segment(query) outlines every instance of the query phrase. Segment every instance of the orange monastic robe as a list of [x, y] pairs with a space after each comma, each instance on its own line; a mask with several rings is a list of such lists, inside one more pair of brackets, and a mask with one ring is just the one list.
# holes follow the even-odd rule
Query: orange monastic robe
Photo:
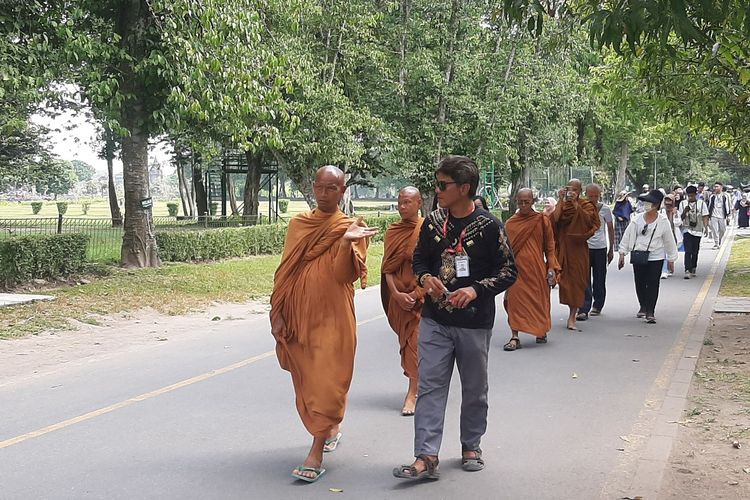
[[295, 216], [289, 223], [282, 259], [274, 279], [274, 287], [271, 299], [271, 317], [275, 318], [281, 315], [286, 323], [289, 337], [285, 339], [277, 339], [276, 353], [281, 367], [291, 373], [296, 396], [296, 406], [305, 427], [314, 436], [326, 435], [343, 419], [348, 392], [352, 378], [356, 344], [356, 329], [353, 282], [360, 278], [362, 288], [366, 286], [367, 269], [365, 263], [367, 242], [363, 240], [340, 247], [342, 236], [353, 221], [340, 211], [330, 214], [316, 210]]
[[571, 201], [563, 201], [560, 216], [555, 227], [558, 260], [562, 269], [560, 280], [559, 303], [578, 308], [583, 303], [586, 289], [590, 280], [589, 257], [587, 240], [598, 230], [601, 224], [597, 206], [587, 200], [579, 200], [577, 204]]
[[[409, 378], [414, 379], [418, 378], [417, 365], [417, 344], [421, 309], [424, 299], [424, 292], [422, 288], [417, 286], [416, 278], [412, 269], [412, 257], [418, 240], [423, 218], [416, 220], [407, 221], [403, 220], [392, 224], [385, 233], [384, 254], [382, 265], [381, 296], [383, 304], [390, 326], [398, 335], [400, 347], [401, 363], [405, 375]], [[401, 292], [410, 293], [417, 291], [418, 299], [412, 311], [406, 311], [399, 306], [391, 294], [385, 278], [385, 274], [393, 274], [395, 287]]]
[[548, 217], [541, 213], [523, 215], [516, 213], [505, 223], [505, 230], [513, 251], [519, 279], [505, 293], [504, 305], [508, 315], [508, 323], [512, 330], [528, 333], [543, 338], [551, 328], [550, 303], [550, 290], [547, 280], [547, 271], [561, 269], [556, 258], [554, 235], [551, 222]]

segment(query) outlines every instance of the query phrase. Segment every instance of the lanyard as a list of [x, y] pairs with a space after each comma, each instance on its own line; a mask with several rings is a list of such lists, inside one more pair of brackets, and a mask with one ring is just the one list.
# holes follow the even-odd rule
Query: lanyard
[[[452, 246], [447, 249], [448, 252], [454, 254], [459, 254], [463, 253], [463, 240], [466, 234], [466, 228], [464, 228], [459, 235], [457, 244], [454, 249]], [[450, 216], [449, 210], [443, 225], [443, 236], [447, 241], [448, 227], [448, 223]], [[476, 207], [474, 205], [469, 215], [473, 214]]]

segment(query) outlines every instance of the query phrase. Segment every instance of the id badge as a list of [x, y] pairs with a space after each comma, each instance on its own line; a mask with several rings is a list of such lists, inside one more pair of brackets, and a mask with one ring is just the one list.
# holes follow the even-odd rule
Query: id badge
[[456, 276], [460, 278], [465, 278], [470, 276], [469, 259], [468, 255], [460, 255], [455, 257], [455, 264]]

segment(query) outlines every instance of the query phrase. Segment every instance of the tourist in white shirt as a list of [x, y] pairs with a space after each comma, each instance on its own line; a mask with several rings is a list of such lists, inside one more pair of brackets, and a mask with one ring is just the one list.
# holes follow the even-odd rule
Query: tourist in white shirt
[[[667, 194], [663, 200], [663, 207], [660, 212], [669, 222], [674, 234], [675, 242], [679, 251], [683, 244], [682, 225], [682, 221], [675, 203], [676, 198], [674, 194]], [[661, 278], [665, 279], [672, 276], [674, 272], [674, 264], [665, 260], [662, 270]]]
[[714, 192], [710, 197], [708, 209], [710, 216], [710, 225], [714, 241], [713, 249], [718, 249], [722, 242], [723, 237], [726, 231], [726, 220], [731, 212], [727, 198], [723, 191], [723, 184], [717, 181], [713, 186]]
[[[664, 196], [659, 190], [653, 190], [646, 194], [639, 195], [639, 199], [644, 202], [644, 214], [638, 214], [628, 227], [620, 244], [618, 270], [624, 266], [626, 254], [631, 254], [636, 292], [640, 307], [636, 317], [645, 318], [647, 323], [651, 324], [656, 323], [655, 314], [655, 309], [658, 298], [661, 271], [665, 258], [669, 263], [674, 263], [678, 256], [677, 247], [671, 225], [664, 215], [658, 213]], [[645, 261], [639, 262], [635, 259], [641, 255]]]
[[586, 188], [585, 193], [588, 200], [595, 204], [598, 208], [601, 226], [597, 231], [587, 242], [589, 249], [589, 265], [590, 269], [589, 286], [586, 288], [584, 302], [579, 309], [576, 319], [583, 322], [588, 319], [589, 313], [593, 316], [599, 315], [604, 305], [606, 297], [606, 283], [607, 269], [614, 256], [614, 230], [612, 209], [600, 201], [602, 189], [598, 184], [589, 184]]
[[694, 186], [688, 186], [685, 190], [687, 198], [680, 203], [678, 210], [683, 223], [683, 242], [685, 253], [684, 263], [685, 271], [684, 279], [688, 279], [696, 276], [697, 263], [701, 240], [705, 229], [708, 225], [709, 221], [709, 211], [707, 205], [704, 200], [697, 199], [697, 188]]

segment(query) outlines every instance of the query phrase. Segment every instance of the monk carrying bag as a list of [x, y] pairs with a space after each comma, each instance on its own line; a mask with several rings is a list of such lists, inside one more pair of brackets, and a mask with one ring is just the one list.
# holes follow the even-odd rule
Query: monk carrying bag
[[[646, 250], [635, 250], [635, 242], [633, 249], [630, 253], [630, 263], [633, 265], [644, 265], [648, 264], [650, 252], [649, 249], [655, 233], [658, 223], [658, 219], [655, 223], [653, 231]], [[648, 226], [648, 223], [640, 233], [644, 236]], [[636, 233], [636, 241], [638, 236]]]

